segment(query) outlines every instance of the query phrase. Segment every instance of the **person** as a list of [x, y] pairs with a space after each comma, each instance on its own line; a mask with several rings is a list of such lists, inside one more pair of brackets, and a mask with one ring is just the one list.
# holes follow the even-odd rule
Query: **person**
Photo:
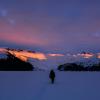
[[52, 70], [51, 69], [49, 76], [50, 80], [51, 78], [51, 82], [53, 85], [55, 78], [55, 72]]

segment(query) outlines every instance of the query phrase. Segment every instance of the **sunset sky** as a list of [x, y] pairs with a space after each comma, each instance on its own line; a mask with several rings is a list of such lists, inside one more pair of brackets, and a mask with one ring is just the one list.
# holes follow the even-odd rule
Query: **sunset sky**
[[0, 0], [0, 47], [4, 47], [21, 48], [29, 49], [41, 52], [51, 53], [55, 53], [78, 52], [86, 51], [89, 52], [100, 52], [100, 46], [99, 48], [100, 42], [100, 0]]

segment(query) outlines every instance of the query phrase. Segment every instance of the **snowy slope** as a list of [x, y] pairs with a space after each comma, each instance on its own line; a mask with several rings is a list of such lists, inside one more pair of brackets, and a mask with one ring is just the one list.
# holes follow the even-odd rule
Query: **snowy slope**
[[[44, 69], [44, 70], [57, 69], [57, 68], [60, 64], [63, 64], [63, 63], [61, 63], [61, 62], [64, 62], [64, 61], [62, 61], [62, 60], [64, 60], [63, 58], [61, 61], [59, 61], [59, 59], [57, 59], [55, 60], [55, 59], [47, 59], [47, 60], [42, 60], [41, 62], [40, 60], [30, 59], [29, 62], [34, 66], [35, 66], [35, 68]], [[60, 62], [60, 63], [59, 63]]]
[[0, 59], [6, 59], [7, 58], [6, 49], [4, 49], [0, 48]]
[[48, 77], [49, 72], [47, 71], [41, 72], [43, 71], [35, 71], [33, 72], [0, 72], [0, 100], [100, 100], [100, 73], [94, 72], [56, 72], [56, 81], [54, 85], [50, 84]]
[[97, 64], [100, 63], [100, 59], [94, 57], [89, 59], [81, 58], [81, 59], [76, 61], [75, 63], [84, 65], [85, 67], [95, 65], [93, 64]]
[[0, 59], [6, 59], [7, 57], [8, 56], [4, 53], [1, 53], [0, 51]]

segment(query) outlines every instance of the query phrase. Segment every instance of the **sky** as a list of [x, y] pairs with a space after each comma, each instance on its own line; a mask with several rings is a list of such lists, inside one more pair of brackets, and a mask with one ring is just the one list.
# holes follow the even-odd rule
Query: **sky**
[[100, 40], [100, 0], [0, 0], [0, 47], [6, 47], [19, 48], [30, 49], [41, 52], [52, 53], [61, 53], [72, 52], [72, 53], [85, 51], [92, 52], [99, 52], [100, 48], [99, 46]]

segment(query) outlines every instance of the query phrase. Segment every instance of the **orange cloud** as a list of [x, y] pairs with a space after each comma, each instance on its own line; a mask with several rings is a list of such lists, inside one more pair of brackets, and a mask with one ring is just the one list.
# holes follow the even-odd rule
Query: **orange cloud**
[[25, 51], [19, 51], [21, 52], [16, 51], [12, 51], [10, 50], [9, 52], [19, 58], [24, 61], [26, 61], [30, 58], [32, 58], [40, 60], [46, 60], [47, 59], [45, 55], [46, 54], [40, 53], [36, 52], [38, 53], [33, 53]]

